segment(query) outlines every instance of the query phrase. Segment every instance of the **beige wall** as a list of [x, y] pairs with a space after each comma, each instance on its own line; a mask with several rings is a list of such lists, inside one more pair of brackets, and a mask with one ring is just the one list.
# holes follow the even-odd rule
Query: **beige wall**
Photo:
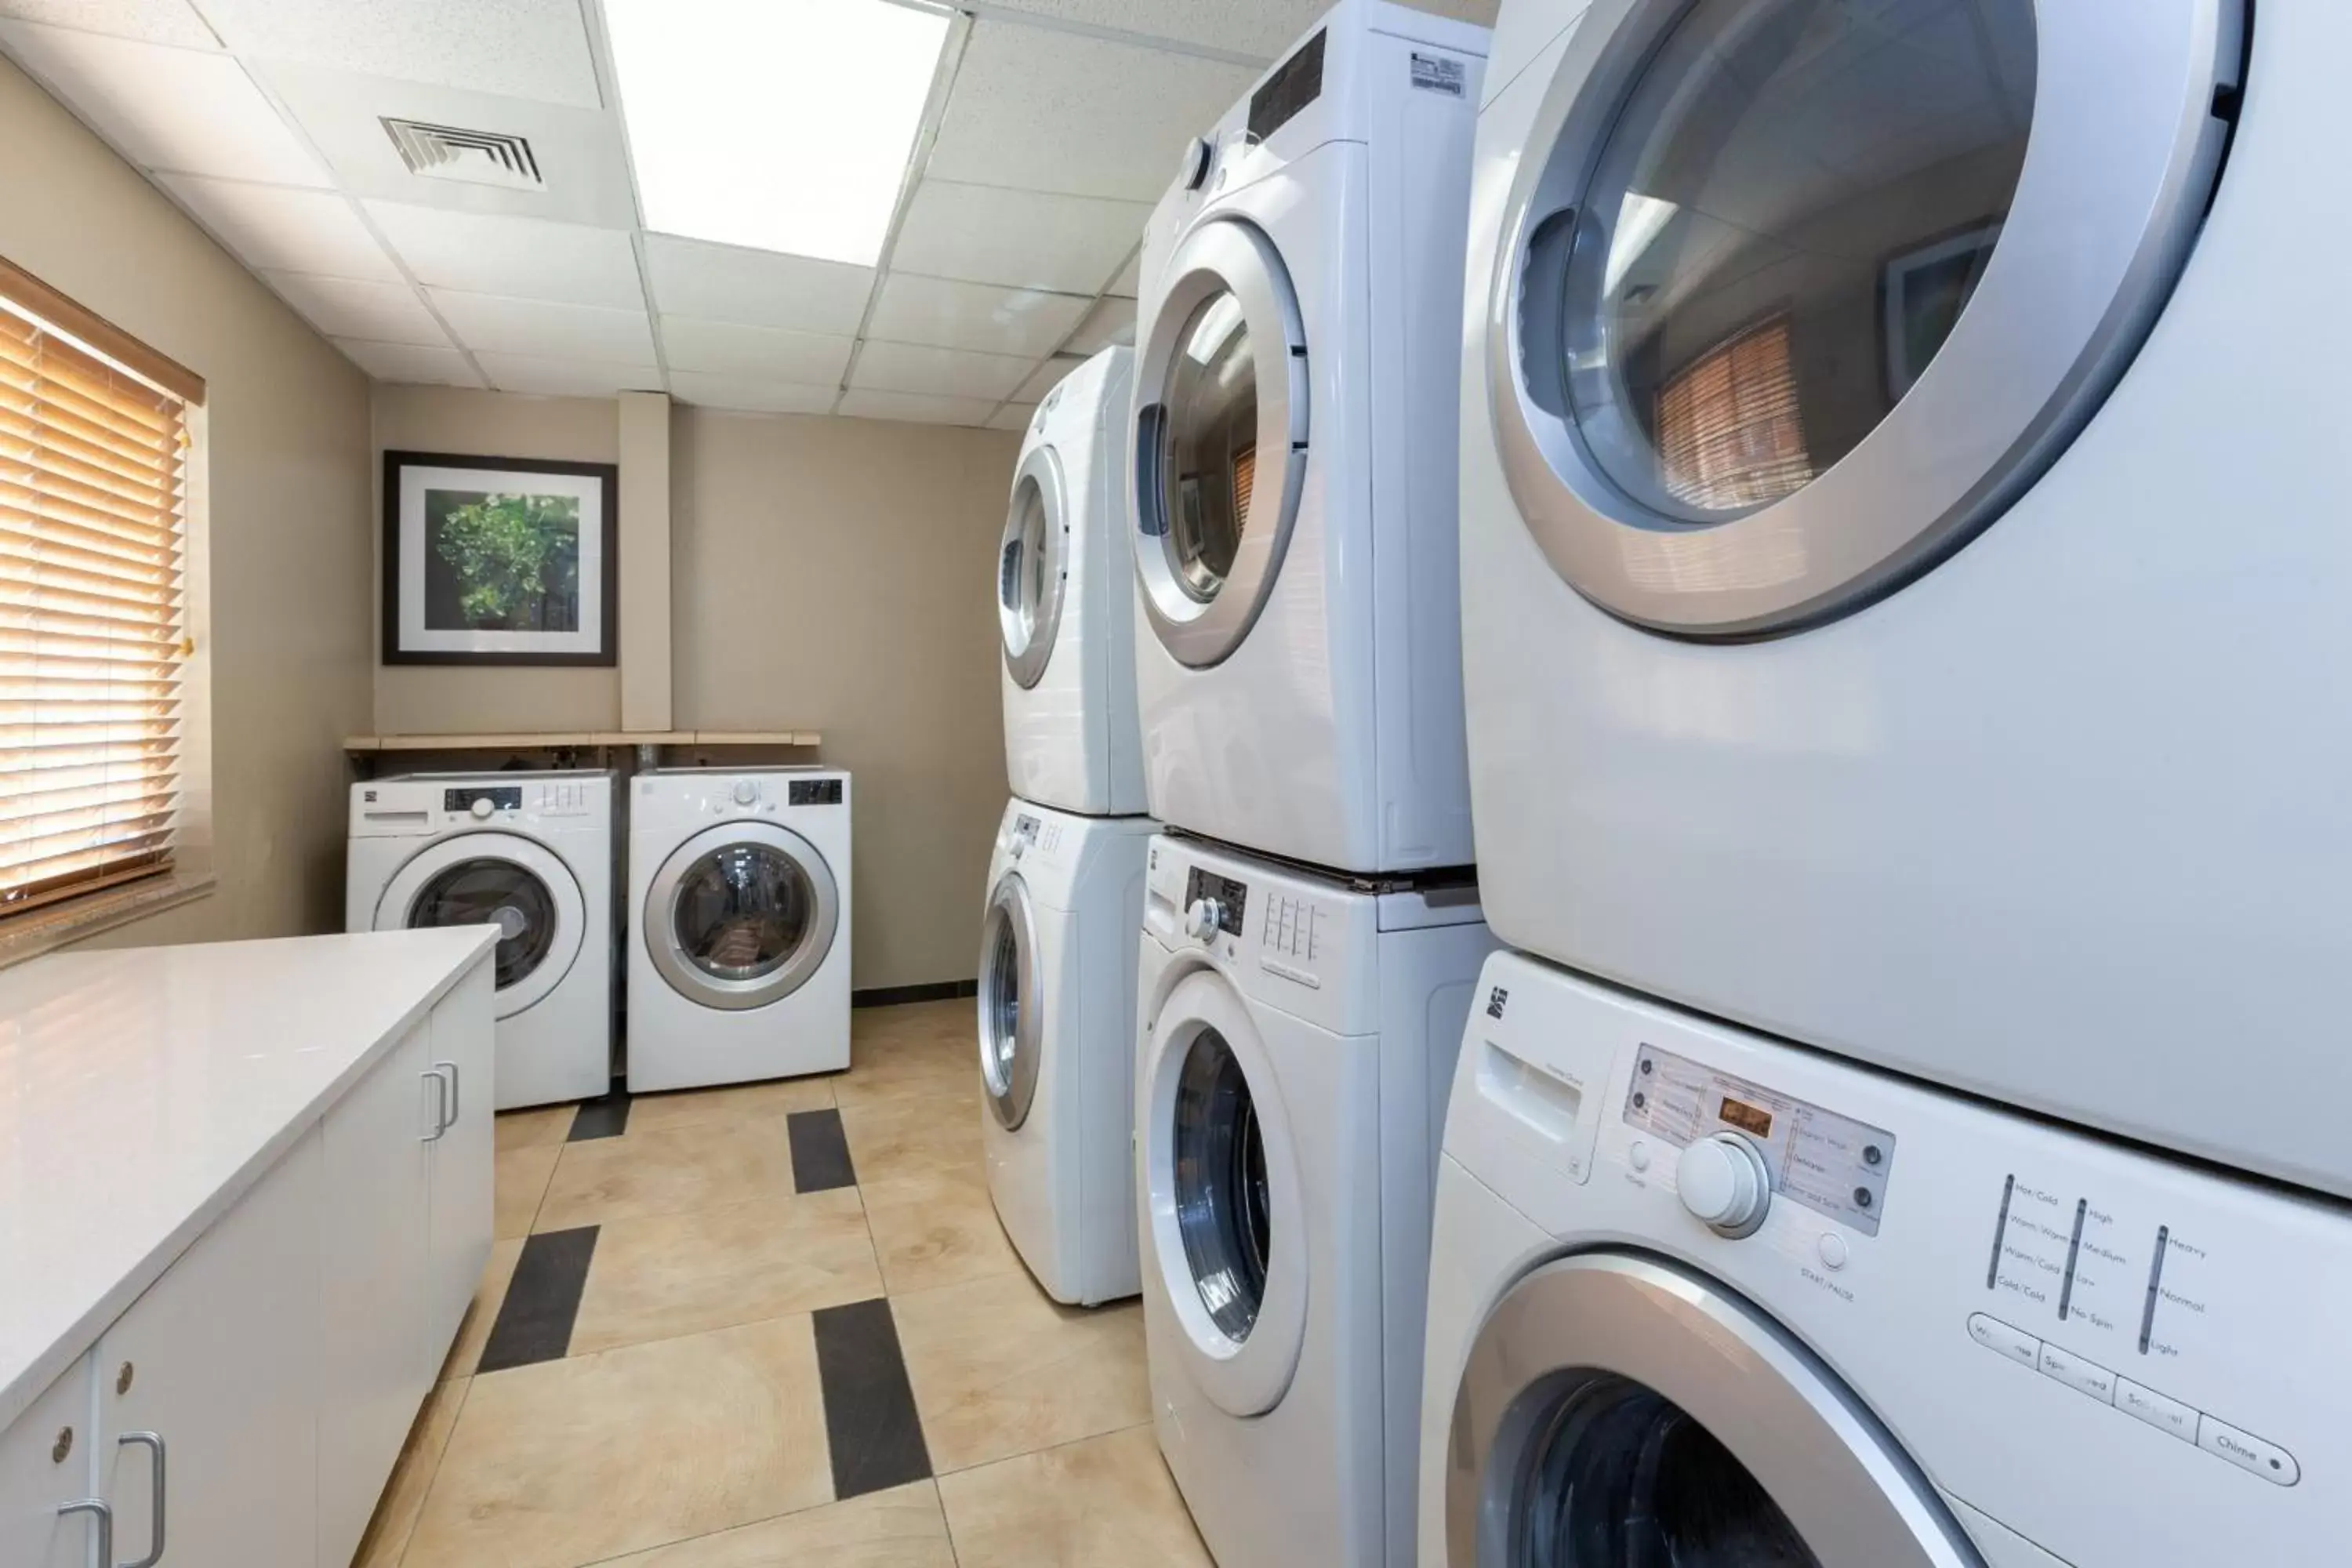
[[362, 375], [142, 178], [11, 64], [0, 59], [0, 254], [200, 374], [208, 380], [215, 825], [219, 885], [215, 895], [111, 931], [98, 940], [110, 945], [341, 929], [346, 774], [340, 738], [367, 727], [371, 705], [368, 387]]

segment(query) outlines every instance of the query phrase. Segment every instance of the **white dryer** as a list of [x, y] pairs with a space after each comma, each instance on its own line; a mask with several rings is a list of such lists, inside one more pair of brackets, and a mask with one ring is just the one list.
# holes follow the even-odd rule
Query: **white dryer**
[[1410, 1563], [1432, 1180], [1454, 1056], [1480, 963], [1493, 947], [1471, 886], [1384, 892], [1179, 837], [1151, 844], [1138, 986], [1137, 1158], [1148, 1362], [1159, 1442], [1209, 1550], [1223, 1568], [1351, 1568]]
[[1015, 798], [1005, 810], [991, 867], [979, 968], [978, 1044], [985, 1101], [982, 1120], [990, 1191], [1005, 1232], [1042, 1287], [1057, 1300], [1087, 1306], [1135, 1295], [1139, 1288], [1132, 1131], [1136, 965], [1147, 847], [1158, 826], [1146, 817], [1082, 817]]
[[497, 1025], [494, 1084], [480, 1087], [498, 1110], [593, 1098], [612, 1087], [614, 777], [604, 771], [404, 774], [352, 784], [350, 794], [346, 931], [362, 931], [478, 924], [496, 925], [500, 932], [494, 957]]
[[638, 774], [633, 783], [629, 856], [626, 1082], [635, 1093], [845, 1069], [850, 1061], [852, 841], [850, 777], [824, 768], [662, 770]]
[[[1693, 1008], [2051, 1115], [2349, 1195], [2352, 1155], [2330, 1092], [2278, 1094], [2280, 1082], [2341, 1087], [2342, 889], [2352, 869], [2341, 784], [2352, 764], [2333, 672], [2352, 667], [2352, 531], [2336, 526], [2342, 416], [2328, 368], [2352, 350], [2336, 267], [2352, 212], [2310, 197], [2310, 152], [2352, 132], [2338, 62], [2352, 56], [2352, 6], [2263, 5], [2250, 35], [2239, 0], [1895, 0], [1862, 8], [1798, 0], [1599, 0], [1496, 96], [1482, 118], [1462, 416], [1465, 679], [1483, 889], [1496, 929], [1514, 945]], [[2261, 1066], [2216, 1073], [2216, 1052]]]
[[1127, 427], [1130, 408], [1133, 353], [1115, 346], [1084, 362], [1046, 394], [1034, 416], [1018, 460], [997, 565], [996, 599], [1002, 642], [1002, 682], [1008, 778], [1014, 795], [1036, 804], [1091, 816], [1135, 815], [1146, 809], [1134, 684], [1134, 616], [1126, 532], [1128, 498]]
[[1507, 953], [1489, 962], [1460, 1056], [1437, 1186], [1422, 1452], [1421, 1568], [1520, 1563], [1709, 1563], [1817, 1568], [2154, 1568], [2157, 1564], [2333, 1563], [2343, 1560], [2341, 1503], [2352, 1438], [2336, 1411], [2352, 1363], [2329, 1303], [2352, 1289], [2352, 1213], [1733, 1030]]
[[1259, 851], [1353, 872], [1466, 866], [1472, 850], [1461, 705], [1454, 444], [1461, 241], [1486, 30], [1374, 0], [1345, 0], [1198, 145], [1145, 233], [1136, 374], [1134, 552], [1139, 578], [1137, 675], [1150, 812], [1171, 825]]

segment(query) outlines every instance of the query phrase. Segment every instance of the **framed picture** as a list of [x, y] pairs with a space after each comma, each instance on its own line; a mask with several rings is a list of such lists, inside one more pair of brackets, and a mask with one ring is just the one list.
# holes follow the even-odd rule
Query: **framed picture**
[[617, 467], [601, 464], [386, 451], [383, 474], [383, 663], [614, 666], [617, 650]]
[[1949, 335], [1988, 262], [2003, 226], [1999, 219], [1988, 219], [1957, 229], [1893, 256], [1883, 264], [1880, 279], [1881, 332], [1885, 388], [1890, 406], [1908, 391]]

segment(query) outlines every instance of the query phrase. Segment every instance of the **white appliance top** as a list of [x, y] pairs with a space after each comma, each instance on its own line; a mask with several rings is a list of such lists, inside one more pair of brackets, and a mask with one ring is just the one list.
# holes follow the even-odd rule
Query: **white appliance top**
[[353, 784], [350, 793], [350, 833], [352, 837], [428, 837], [478, 828], [504, 827], [541, 835], [606, 828], [611, 819], [614, 776], [609, 771], [472, 773], [430, 773], [404, 774]]
[[814, 818], [836, 819], [849, 808], [851, 777], [845, 771], [815, 766], [742, 769], [665, 769], [638, 773], [635, 779], [631, 835], [691, 830], [717, 820], [776, 820], [797, 826]]

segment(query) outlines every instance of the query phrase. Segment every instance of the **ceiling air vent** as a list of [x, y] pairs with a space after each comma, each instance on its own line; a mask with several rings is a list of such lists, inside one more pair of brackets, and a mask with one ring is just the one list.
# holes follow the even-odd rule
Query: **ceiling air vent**
[[520, 135], [470, 130], [390, 117], [380, 119], [409, 171], [423, 177], [530, 191], [544, 190], [545, 183], [527, 139]]

